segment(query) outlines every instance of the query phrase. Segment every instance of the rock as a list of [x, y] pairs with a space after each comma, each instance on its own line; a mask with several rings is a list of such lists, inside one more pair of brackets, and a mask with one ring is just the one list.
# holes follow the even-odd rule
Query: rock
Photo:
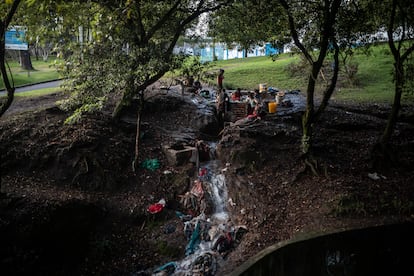
[[190, 162], [196, 163], [197, 161], [198, 156], [198, 152], [197, 148], [189, 146], [184, 146], [181, 148], [174, 148], [167, 145], [165, 145], [162, 147], [165, 155], [170, 166], [180, 166]]

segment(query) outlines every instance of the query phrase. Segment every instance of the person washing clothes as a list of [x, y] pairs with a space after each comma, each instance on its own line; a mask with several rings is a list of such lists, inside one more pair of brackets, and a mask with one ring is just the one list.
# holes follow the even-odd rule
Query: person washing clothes
[[238, 89], [233, 93], [232, 94], [232, 100], [235, 101], [240, 101], [242, 94], [241, 95], [241, 90], [240, 88], [236, 88]]
[[253, 93], [251, 91], [248, 95], [248, 99], [247, 97], [246, 102], [248, 103], [247, 110], [247, 115], [251, 115], [253, 112], [255, 108], [255, 106], [259, 104], [259, 102], [255, 98]]

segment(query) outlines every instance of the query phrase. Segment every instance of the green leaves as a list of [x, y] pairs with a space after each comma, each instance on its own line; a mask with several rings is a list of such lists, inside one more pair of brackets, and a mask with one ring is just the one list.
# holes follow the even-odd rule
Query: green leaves
[[224, 8], [214, 13], [210, 20], [209, 25], [210, 29], [209, 34], [214, 37], [216, 41], [225, 42], [230, 48], [234, 42], [241, 45], [244, 49], [248, 50], [251, 46], [272, 40], [275, 41], [290, 41], [290, 36], [286, 37], [283, 31], [287, 28], [283, 11], [276, 1], [254, 1], [240, 0], [235, 1], [233, 5]]
[[[61, 60], [57, 65], [58, 70], [62, 73], [66, 80], [65, 87], [71, 94], [69, 100], [64, 103], [65, 109], [76, 110], [74, 118], [78, 120], [80, 114], [101, 107], [106, 98], [111, 96], [127, 101], [143, 92], [148, 86], [156, 81], [171, 69], [179, 67], [181, 59], [177, 58], [173, 55], [173, 49], [177, 41], [200, 15], [206, 12], [213, 11], [233, 1], [230, 0], [203, 1], [183, 0], [167, 0], [163, 1], [153, 0], [145, 1], [123, 0], [118, 1], [96, 0], [78, 1], [26, 0], [17, 17], [19, 24], [27, 27], [31, 43], [35, 43], [55, 52]], [[1, 11], [6, 4], [0, 4]]]

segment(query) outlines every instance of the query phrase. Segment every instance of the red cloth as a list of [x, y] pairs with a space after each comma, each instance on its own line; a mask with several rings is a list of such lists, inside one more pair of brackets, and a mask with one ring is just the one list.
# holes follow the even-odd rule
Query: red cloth
[[148, 212], [150, 212], [152, 214], [158, 213], [162, 211], [164, 207], [164, 205], [160, 203], [156, 203], [151, 205], [148, 207]]
[[201, 177], [206, 175], [207, 174], [207, 170], [208, 169], [204, 168], [200, 170], [199, 175]]

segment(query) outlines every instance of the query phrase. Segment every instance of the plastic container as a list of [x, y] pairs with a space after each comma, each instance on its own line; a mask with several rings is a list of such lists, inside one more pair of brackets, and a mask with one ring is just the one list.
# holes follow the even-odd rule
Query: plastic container
[[268, 105], [268, 109], [269, 113], [276, 113], [277, 107], [277, 103], [275, 102], [269, 102]]

